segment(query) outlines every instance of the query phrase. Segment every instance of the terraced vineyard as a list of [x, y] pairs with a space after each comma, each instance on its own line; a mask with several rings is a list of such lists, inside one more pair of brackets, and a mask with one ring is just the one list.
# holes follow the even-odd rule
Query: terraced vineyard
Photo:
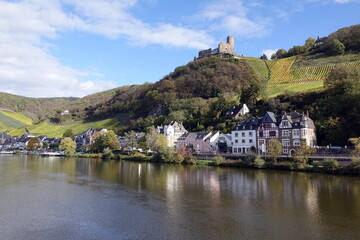
[[[62, 137], [64, 132], [68, 129], [72, 130], [74, 134], [80, 133], [90, 128], [102, 128], [113, 129], [117, 128], [120, 124], [117, 119], [113, 118], [114, 119], [109, 119], [101, 121], [84, 123], [73, 124], [65, 125], [53, 125], [46, 121], [42, 122], [42, 123], [30, 126], [27, 128], [30, 132], [36, 136], [45, 135], [49, 137]], [[19, 136], [25, 133], [24, 128], [20, 128], [9, 132], [10, 135], [15, 136]]]
[[267, 82], [269, 77], [269, 73], [267, 65], [264, 60], [256, 58], [248, 57], [244, 57], [247, 63], [251, 66], [254, 71], [260, 78], [263, 82]]
[[296, 83], [312, 81], [323, 81], [328, 75], [332, 69], [339, 65], [345, 65], [356, 68], [360, 67], [360, 60], [350, 62], [346, 62], [337, 64], [333, 64], [321, 66], [314, 66], [304, 67], [292, 69], [291, 66], [295, 63], [295, 58], [288, 58], [274, 61], [270, 67], [268, 64], [270, 71], [270, 78], [268, 82], [270, 84], [281, 84]]
[[12, 112], [6, 111], [0, 111], [0, 132], [8, 131], [14, 129], [26, 126], [26, 125], [30, 125], [32, 124], [32, 120], [29, 118], [19, 113]]

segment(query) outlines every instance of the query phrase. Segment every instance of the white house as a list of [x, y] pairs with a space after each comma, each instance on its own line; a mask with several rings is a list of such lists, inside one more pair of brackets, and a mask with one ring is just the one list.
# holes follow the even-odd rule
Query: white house
[[237, 154], [246, 154], [252, 152], [256, 153], [257, 149], [257, 131], [256, 133], [259, 123], [259, 119], [252, 117], [254, 118], [247, 119], [240, 122], [234, 129], [231, 133], [232, 139], [232, 153]]
[[158, 126], [157, 129], [158, 133], [166, 136], [169, 148], [170, 147], [174, 147], [178, 138], [180, 138], [183, 134], [188, 132], [184, 127], [182, 124], [175, 121], [171, 121], [169, 124], [162, 126]]

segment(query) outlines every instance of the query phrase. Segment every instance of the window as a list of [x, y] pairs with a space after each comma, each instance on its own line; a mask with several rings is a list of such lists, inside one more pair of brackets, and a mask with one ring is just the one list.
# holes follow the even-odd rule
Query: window
[[249, 143], [253, 143], [253, 139], [249, 139]]
[[307, 134], [307, 129], [302, 129], [302, 136], [306, 136]]
[[236, 138], [235, 143], [238, 143], [238, 140]]
[[286, 154], [288, 154], [288, 149], [283, 149], [283, 153]]
[[242, 139], [242, 143], [245, 143], [245, 139]]
[[249, 132], [249, 137], [252, 137], [253, 135], [253, 133], [251, 132]]
[[242, 137], [245, 137], [245, 132], [242, 132]]
[[276, 135], [276, 131], [270, 131], [269, 134], [271, 137], [275, 137]]
[[261, 145], [265, 144], [265, 141], [263, 140], [259, 140], [259, 145]]
[[236, 131], [235, 136], [236, 137], [238, 137], [238, 133]]
[[289, 130], [282, 130], [282, 136], [287, 137], [289, 136]]
[[237, 148], [234, 148], [234, 153], [237, 153]]
[[295, 137], [299, 137], [300, 135], [300, 130], [298, 129], [294, 129], [293, 131], [293, 135], [294, 139]]
[[300, 146], [301, 145], [300, 140], [294, 140], [293, 145], [296, 146]]
[[286, 120], [285, 119], [282, 123], [283, 128], [284, 127], [288, 127], [289, 126], [289, 122]]
[[260, 131], [259, 133], [259, 137], [263, 137], [263, 131]]
[[288, 139], [283, 139], [282, 142], [282, 146], [290, 146], [290, 140]]

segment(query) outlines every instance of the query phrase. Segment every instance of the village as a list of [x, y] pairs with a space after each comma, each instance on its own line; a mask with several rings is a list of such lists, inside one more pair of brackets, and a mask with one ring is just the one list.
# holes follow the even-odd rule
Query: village
[[[237, 119], [242, 116], [230, 133], [223, 133], [219, 131], [207, 132], [188, 132], [181, 122], [172, 121], [167, 124], [156, 127], [157, 134], [161, 134], [165, 136], [167, 140], [167, 146], [176, 149], [184, 149], [188, 152], [195, 154], [220, 154], [236, 156], [243, 156], [247, 154], [267, 155], [271, 139], [276, 139], [281, 143], [282, 149], [281, 155], [290, 157], [294, 155], [297, 148], [303, 144], [311, 148], [315, 148], [319, 151], [325, 152], [317, 147], [316, 129], [313, 120], [310, 118], [308, 113], [288, 112], [282, 112], [277, 115], [272, 112], [265, 112], [261, 118], [252, 117], [246, 118], [249, 110], [245, 103], [241, 106], [235, 106], [227, 112], [226, 117]], [[27, 131], [25, 134], [19, 137], [14, 137], [4, 133], [0, 133], [0, 147], [1, 153], [12, 153], [16, 151], [25, 152], [35, 152], [52, 155], [55, 152], [59, 153], [59, 146], [62, 138], [55, 138], [44, 136], [36, 136]], [[107, 129], [97, 129], [91, 128], [81, 133], [75, 135], [71, 138], [76, 144], [76, 151], [83, 153], [89, 152], [90, 148], [94, 143], [96, 136], [104, 133], [108, 131]], [[127, 150], [144, 152], [153, 150], [150, 149], [142, 149], [133, 143], [129, 143], [125, 136], [117, 136], [121, 150]], [[147, 134], [143, 132], [134, 132], [136, 143]], [[35, 149], [28, 146], [31, 139], [36, 139], [40, 145]]]

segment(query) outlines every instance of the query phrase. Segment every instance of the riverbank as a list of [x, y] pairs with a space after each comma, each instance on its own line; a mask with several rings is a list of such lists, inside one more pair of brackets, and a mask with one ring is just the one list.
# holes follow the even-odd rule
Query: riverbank
[[[194, 165], [204, 165], [218, 167], [243, 168], [277, 170], [289, 171], [308, 172], [349, 176], [360, 176], [360, 162], [351, 162], [345, 165], [339, 164], [339, 162], [333, 159], [326, 159], [323, 161], [311, 161], [311, 163], [301, 163], [287, 157], [287, 160], [275, 161], [268, 159], [265, 160], [255, 155], [250, 155], [237, 159], [237, 160], [225, 158], [219, 155], [210, 160], [199, 160], [192, 156], [188, 156], [184, 158], [173, 158], [165, 159], [155, 155], [149, 155], [137, 152], [133, 154], [127, 154], [123, 153], [117, 154], [113, 154], [109, 156], [99, 153], [76, 153], [65, 156], [67, 157], [84, 158], [109, 160], [113, 160], [122, 161], [120, 160], [139, 162], [155, 162], [171, 164]], [[40, 153], [22, 153], [18, 152], [14, 154], [39, 155], [43, 155]]]

